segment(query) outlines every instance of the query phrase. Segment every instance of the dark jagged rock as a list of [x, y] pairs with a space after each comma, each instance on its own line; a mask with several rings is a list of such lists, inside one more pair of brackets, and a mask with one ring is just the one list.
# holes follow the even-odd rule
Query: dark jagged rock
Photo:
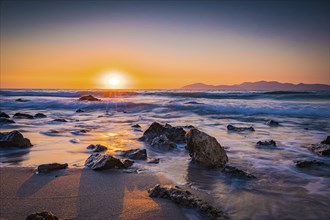
[[330, 145], [330, 136], [327, 136], [327, 138], [321, 142], [319, 143], [322, 144], [326, 144]]
[[86, 112], [84, 110], [80, 109], [79, 109], [75, 111], [77, 112], [75, 113], [81, 113]]
[[81, 133], [86, 133], [90, 131], [83, 129], [78, 131]]
[[257, 178], [253, 175], [237, 168], [233, 166], [226, 165], [222, 170], [222, 172], [235, 178], [246, 179], [254, 179]]
[[138, 124], [134, 124], [136, 125], [133, 125], [130, 127], [135, 128], [140, 128], [142, 127]]
[[160, 160], [159, 158], [154, 158], [156, 159], [152, 159], [148, 161], [148, 163], [153, 164], [159, 164]]
[[259, 141], [258, 140], [257, 145], [262, 146], [276, 146], [276, 142], [273, 140], [268, 140], [264, 141]]
[[308, 146], [308, 150], [309, 149], [314, 152], [320, 155], [321, 156], [330, 156], [330, 136], [327, 137], [327, 138], [318, 144], [313, 144]]
[[15, 123], [15, 121], [7, 118], [0, 117], [0, 124], [8, 124]]
[[294, 161], [295, 165], [300, 168], [306, 168], [314, 166], [319, 166], [324, 165], [324, 163], [320, 161], [314, 160], [296, 160], [298, 161]]
[[26, 220], [58, 220], [60, 219], [51, 212], [37, 212], [32, 214], [31, 214], [28, 216], [27, 216]]
[[224, 213], [208, 203], [199, 198], [190, 192], [181, 188], [177, 186], [162, 186], [158, 184], [152, 188], [148, 189], [149, 196], [155, 198], [159, 198], [168, 199], [172, 201], [177, 204], [181, 205], [185, 207], [193, 208], [200, 212], [201, 214], [205, 215], [211, 219], [222, 219], [225, 217]]
[[91, 155], [90, 156], [87, 160], [86, 159], [85, 166], [89, 167], [94, 170], [102, 170], [115, 168], [117, 169], [124, 168], [128, 168], [128, 163], [127, 161], [125, 165], [121, 160], [110, 155], [106, 155], [106, 154], [103, 155], [96, 153]]
[[79, 101], [102, 101], [100, 99], [93, 97], [95, 96], [90, 95], [86, 95], [81, 97], [80, 96]]
[[29, 139], [23, 137], [23, 136], [19, 131], [13, 130], [15, 131], [1, 133], [0, 131], [0, 148], [8, 148], [12, 147], [23, 148], [27, 148], [33, 146], [30, 141]]
[[266, 123], [266, 125], [271, 126], [279, 126], [279, 122], [272, 120], [268, 120]]
[[240, 132], [245, 131], [250, 131], [252, 132], [256, 130], [252, 127], [237, 127], [229, 124], [227, 127], [227, 130], [230, 131]]
[[207, 166], [216, 167], [223, 167], [228, 160], [228, 158], [224, 149], [217, 140], [213, 137], [207, 134], [196, 129], [191, 129], [186, 135], [187, 148], [191, 157], [193, 161], [200, 163]]
[[10, 118], [10, 116], [4, 112], [0, 112], [0, 117], [5, 118]]
[[176, 148], [176, 144], [168, 139], [166, 135], [160, 135], [159, 137], [155, 137], [150, 144], [151, 147], [160, 150], [170, 150]]
[[149, 128], [145, 131], [143, 135], [140, 139], [141, 140], [150, 144], [153, 140], [154, 138], [159, 137], [162, 135], [166, 135], [167, 138], [171, 141], [177, 143], [184, 142], [185, 140], [185, 133], [186, 133], [182, 127], [174, 127], [168, 124], [164, 124], [166, 125], [164, 126], [156, 122], [153, 122]]
[[31, 115], [22, 113], [15, 113], [13, 117], [18, 118], [31, 119], [35, 118]]
[[94, 145], [95, 144], [91, 144], [86, 148], [93, 151], [94, 152], [99, 152], [106, 151], [107, 149], [107, 147], [103, 145], [98, 144]]
[[122, 152], [121, 156], [126, 157], [130, 158], [128, 159], [141, 160], [146, 160], [147, 158], [147, 153], [146, 149], [131, 149], [133, 150], [122, 151]]
[[19, 98], [14, 101], [19, 102], [28, 102], [29, 100], [24, 99], [20, 98]]
[[41, 113], [37, 113], [37, 115], [36, 113], [34, 117], [37, 118], [46, 118], [47, 116], [45, 114]]
[[38, 173], [48, 173], [56, 170], [65, 169], [69, 166], [68, 165], [67, 163], [62, 164], [56, 163], [51, 163], [49, 164], [43, 164], [38, 166], [37, 169]]
[[196, 128], [192, 125], [186, 125], [188, 126], [184, 126], [184, 128], [189, 129], [191, 129]]
[[67, 122], [67, 120], [65, 119], [55, 119], [52, 121], [57, 122]]
[[127, 159], [123, 161], [123, 164], [124, 168], [128, 168], [132, 166], [134, 163], [134, 161]]

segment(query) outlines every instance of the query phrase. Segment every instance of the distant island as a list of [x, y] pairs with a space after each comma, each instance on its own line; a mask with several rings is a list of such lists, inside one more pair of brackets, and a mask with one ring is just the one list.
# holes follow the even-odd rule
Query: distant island
[[201, 83], [197, 83], [184, 86], [179, 89], [184, 90], [262, 90], [283, 91], [290, 91], [313, 90], [330, 90], [330, 85], [324, 84], [304, 84], [302, 83], [298, 84], [286, 83], [282, 83], [275, 81], [259, 81], [257, 82], [245, 82], [240, 84], [230, 85], [209, 85]]

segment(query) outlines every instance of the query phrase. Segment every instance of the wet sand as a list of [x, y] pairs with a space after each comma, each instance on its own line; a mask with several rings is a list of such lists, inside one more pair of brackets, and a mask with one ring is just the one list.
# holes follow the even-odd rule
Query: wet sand
[[39, 211], [51, 211], [60, 218], [77, 219], [186, 219], [181, 208], [167, 200], [148, 197], [147, 189], [158, 183], [167, 184], [171, 184], [168, 180], [159, 175], [148, 173], [142, 173], [138, 174], [130, 173], [125, 173], [115, 170], [109, 170], [98, 172], [92, 170], [75, 168], [57, 171], [47, 174], [35, 174], [33, 168], [23, 167], [0, 167], [0, 219], [24, 219], [30, 214]]

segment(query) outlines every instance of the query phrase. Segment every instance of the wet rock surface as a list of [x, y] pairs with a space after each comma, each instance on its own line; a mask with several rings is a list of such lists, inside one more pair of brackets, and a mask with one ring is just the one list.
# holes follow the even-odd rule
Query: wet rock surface
[[249, 131], [253, 132], [256, 130], [252, 127], [237, 127], [229, 124], [227, 127], [228, 132], [229, 131], [240, 132], [245, 131]]
[[177, 186], [168, 185], [162, 186], [158, 184], [152, 188], [148, 189], [149, 196], [153, 198], [159, 198], [168, 199], [174, 202], [175, 203], [185, 207], [193, 208], [200, 212], [202, 214], [211, 219], [222, 219], [225, 217], [224, 213], [208, 203], [199, 198], [190, 192], [181, 188]]
[[14, 101], [19, 102], [28, 102], [29, 100], [24, 99], [20, 98], [19, 98]]
[[95, 144], [91, 144], [86, 148], [94, 152], [99, 152], [106, 151], [107, 149], [107, 147], [103, 145], [98, 144], [94, 145]]
[[132, 165], [133, 163], [128, 162], [130, 161], [126, 161], [125, 164], [119, 159], [114, 157], [110, 155], [102, 154], [95, 153], [95, 154], [90, 155], [90, 156], [85, 162], [85, 166], [89, 167], [94, 170], [100, 170], [113, 169], [128, 168], [130, 164]]
[[327, 137], [327, 138], [318, 144], [313, 144], [308, 146], [307, 148], [312, 151], [320, 155], [321, 156], [330, 156], [330, 136]]
[[227, 163], [228, 159], [227, 155], [224, 149], [217, 140], [213, 137], [207, 134], [196, 129], [191, 129], [186, 135], [187, 148], [192, 159], [192, 161], [200, 163], [207, 166], [214, 167], [222, 167]]
[[38, 113], [33, 116], [36, 118], [46, 118], [47, 116], [45, 114], [41, 113]]
[[77, 100], [82, 101], [101, 101], [101, 100], [91, 95], [86, 95], [81, 97]]
[[75, 113], [81, 113], [86, 112], [84, 110], [80, 109], [79, 109], [75, 111], [77, 112]]
[[147, 153], [146, 149], [131, 149], [133, 150], [122, 151], [121, 156], [126, 157], [130, 159], [139, 160], [147, 160]]
[[330, 145], [330, 136], [327, 136], [327, 138], [321, 142], [319, 143], [322, 144], [326, 144]]
[[15, 113], [13, 117], [17, 118], [26, 119], [32, 119], [35, 118], [31, 115], [23, 113]]
[[133, 125], [130, 127], [135, 128], [140, 128], [142, 127], [138, 124], [134, 124], [136, 125]]
[[271, 126], [279, 126], [279, 122], [272, 120], [268, 120], [266, 123], [266, 125]]
[[11, 124], [15, 123], [15, 121], [7, 118], [0, 117], [0, 124]]
[[38, 166], [37, 169], [38, 173], [49, 173], [56, 170], [65, 169], [69, 166], [68, 165], [67, 163], [62, 164], [56, 163], [51, 163], [49, 164], [43, 164]]
[[148, 163], [153, 164], [159, 164], [160, 160], [159, 158], [154, 158], [156, 159], [152, 159], [148, 161]]
[[159, 137], [155, 137], [150, 144], [151, 147], [155, 149], [162, 150], [170, 150], [176, 148], [176, 144], [168, 139], [166, 135], [160, 135]]
[[31, 214], [28, 216], [27, 216], [26, 220], [58, 220], [60, 219], [51, 212], [37, 212], [32, 214]]
[[13, 147], [20, 148], [28, 148], [32, 146], [33, 146], [30, 141], [29, 139], [23, 137], [23, 136], [19, 131], [13, 130], [15, 131], [7, 132], [0, 133], [0, 148], [9, 148]]
[[258, 141], [256, 145], [259, 146], [274, 146], [275, 147], [276, 146], [276, 142], [273, 140], [267, 140], [265, 141]]
[[236, 167], [228, 165], [226, 165], [222, 170], [223, 173], [232, 177], [242, 179], [256, 179], [256, 177], [255, 176], [240, 169], [239, 169]]
[[324, 162], [315, 160], [298, 160], [294, 161], [295, 165], [300, 168], [306, 168], [316, 166], [320, 166], [325, 164]]
[[69, 122], [65, 119], [54, 119], [53, 122]]
[[0, 117], [5, 118], [10, 118], [10, 116], [4, 112], [0, 112]]

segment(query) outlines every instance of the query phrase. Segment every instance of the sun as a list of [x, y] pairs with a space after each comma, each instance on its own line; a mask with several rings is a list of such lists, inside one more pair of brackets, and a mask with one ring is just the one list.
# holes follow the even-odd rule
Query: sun
[[103, 86], [103, 88], [108, 89], [121, 89], [125, 87], [125, 82], [127, 81], [125, 75], [126, 74], [121, 71], [117, 70], [107, 70], [109, 71], [104, 71], [101, 73], [100, 82]]
[[118, 86], [120, 83], [120, 79], [118, 77], [112, 76], [113, 77], [109, 78], [107, 83], [111, 86]]

